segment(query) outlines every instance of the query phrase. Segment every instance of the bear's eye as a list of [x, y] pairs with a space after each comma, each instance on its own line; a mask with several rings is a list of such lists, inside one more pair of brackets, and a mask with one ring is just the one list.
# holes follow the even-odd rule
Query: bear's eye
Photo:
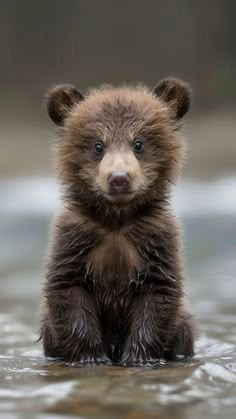
[[144, 145], [142, 141], [140, 140], [135, 140], [133, 147], [135, 152], [138, 153], [142, 153], [144, 149]]
[[95, 150], [97, 155], [102, 155], [104, 151], [104, 145], [100, 142], [96, 142], [95, 145]]

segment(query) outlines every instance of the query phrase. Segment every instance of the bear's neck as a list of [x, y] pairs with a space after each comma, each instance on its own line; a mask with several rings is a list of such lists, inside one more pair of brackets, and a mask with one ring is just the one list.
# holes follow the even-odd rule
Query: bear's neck
[[102, 226], [114, 231], [119, 229], [135, 221], [138, 221], [155, 213], [155, 216], [162, 215], [170, 206], [169, 199], [170, 201], [170, 185], [165, 184], [158, 188], [156, 188], [147, 196], [142, 199], [138, 198], [123, 206], [117, 206], [102, 197], [97, 198], [90, 196], [86, 193], [85, 196], [73, 189], [67, 190], [64, 200], [74, 211], [78, 211], [89, 217], [94, 221]]

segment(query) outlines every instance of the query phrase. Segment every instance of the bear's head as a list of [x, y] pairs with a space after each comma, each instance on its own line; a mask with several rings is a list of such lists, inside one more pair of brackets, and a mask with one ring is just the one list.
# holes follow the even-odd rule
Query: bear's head
[[119, 212], [153, 204], [165, 199], [169, 184], [175, 181], [184, 156], [184, 142], [179, 132], [182, 117], [186, 114], [190, 105], [190, 89], [188, 85], [178, 79], [168, 78], [163, 80], [151, 92], [144, 86], [128, 87], [116, 87], [104, 86], [99, 89], [92, 90], [85, 96], [74, 87], [70, 85], [59, 85], [50, 90], [47, 99], [47, 106], [49, 115], [55, 124], [59, 125], [60, 139], [56, 145], [56, 166], [59, 178], [64, 187], [66, 197], [72, 203], [105, 212], [115, 210]]

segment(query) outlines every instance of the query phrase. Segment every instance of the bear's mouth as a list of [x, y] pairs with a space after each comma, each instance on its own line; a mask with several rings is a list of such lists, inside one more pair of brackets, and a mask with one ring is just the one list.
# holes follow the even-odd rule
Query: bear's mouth
[[114, 192], [109, 192], [108, 195], [117, 195], [115, 196], [120, 195], [128, 195], [133, 194], [136, 192], [134, 191], [121, 191], [123, 192], [117, 191], [112, 191]]
[[125, 191], [121, 192], [117, 191], [113, 191], [106, 194], [107, 199], [115, 203], [125, 203], [130, 201], [134, 198], [135, 194], [135, 191]]

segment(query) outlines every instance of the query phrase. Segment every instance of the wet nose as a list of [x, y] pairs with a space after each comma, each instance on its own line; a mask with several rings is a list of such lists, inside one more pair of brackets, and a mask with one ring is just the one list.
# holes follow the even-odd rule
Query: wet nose
[[128, 173], [127, 173], [123, 171], [116, 171], [112, 173], [109, 178], [109, 183], [111, 188], [113, 192], [118, 193], [127, 192], [129, 188], [130, 184], [130, 179]]

